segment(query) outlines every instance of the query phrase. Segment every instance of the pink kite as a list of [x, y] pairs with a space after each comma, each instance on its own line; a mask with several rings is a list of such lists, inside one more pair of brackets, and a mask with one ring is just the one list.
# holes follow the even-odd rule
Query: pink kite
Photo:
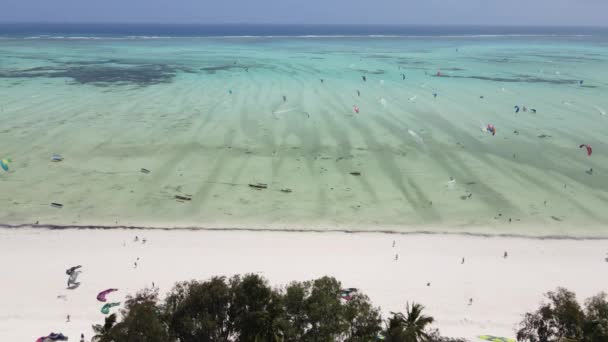
[[354, 112], [358, 114], [359, 112], [359, 107], [355, 105], [354, 107], [353, 105], [353, 108]]
[[578, 147], [581, 148], [585, 147], [587, 151], [587, 155], [590, 156], [591, 156], [592, 152], [592, 147], [590, 145], [586, 144], [582, 144]]
[[493, 124], [488, 124], [486, 128], [487, 131], [491, 133], [492, 133], [493, 137], [496, 133], [496, 129]]
[[106, 296], [112, 292], [117, 291], [119, 290], [117, 289], [108, 289], [99, 293], [96, 298], [97, 298], [98, 301], [102, 302], [106, 302]]

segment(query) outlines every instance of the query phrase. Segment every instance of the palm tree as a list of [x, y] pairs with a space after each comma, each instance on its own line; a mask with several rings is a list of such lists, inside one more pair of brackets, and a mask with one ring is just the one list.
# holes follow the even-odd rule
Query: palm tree
[[95, 334], [92, 339], [93, 342], [113, 342], [111, 335], [111, 331], [115, 324], [117, 319], [115, 314], [111, 314], [110, 316], [106, 317], [104, 325], [97, 324], [93, 326], [93, 330]]
[[411, 306], [407, 302], [406, 309], [406, 314], [400, 313], [392, 313], [393, 317], [389, 318], [386, 336], [386, 340], [390, 342], [424, 342], [429, 340], [429, 335], [426, 330], [427, 326], [435, 321], [432, 317], [421, 314], [425, 307], [420, 304], [412, 302]]

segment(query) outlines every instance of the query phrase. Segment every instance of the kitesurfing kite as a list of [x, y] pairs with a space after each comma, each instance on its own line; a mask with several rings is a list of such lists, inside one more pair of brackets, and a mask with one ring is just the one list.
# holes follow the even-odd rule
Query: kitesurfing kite
[[493, 124], [488, 124], [486, 128], [487, 131], [491, 133], [494, 137], [496, 133], [496, 129]]
[[347, 288], [340, 291], [340, 298], [346, 300], [346, 301], [350, 301], [352, 298], [354, 293], [355, 293], [359, 290], [355, 288]]
[[103, 306], [101, 309], [101, 313], [105, 314], [105, 315], [109, 314], [111, 308], [115, 306], [119, 306], [120, 304], [120, 302], [116, 302], [112, 303], [108, 303], [104, 305]]
[[410, 129], [408, 129], [408, 134], [419, 144], [423, 146], [424, 146], [424, 141], [422, 137], [412, 130]]
[[62, 341], [67, 341], [68, 339], [69, 338], [61, 333], [53, 333], [53, 332], [48, 335], [49, 336], [44, 336], [37, 339], [36, 342], [43, 342]]
[[70, 275], [67, 283], [68, 287], [73, 286], [79, 286], [80, 284], [77, 280], [78, 277], [81, 272], [79, 271], [75, 271], [70, 274]]
[[578, 147], [581, 148], [585, 147], [587, 151], [587, 155], [590, 156], [591, 156], [592, 152], [592, 147], [588, 144], [582, 144]]
[[66, 270], [66, 274], [69, 275], [70, 275], [83, 266], [79, 265], [78, 266], [70, 267], [70, 268]]
[[9, 158], [5, 158], [5, 159], [0, 160], [0, 166], [4, 171], [8, 172], [9, 168], [9, 164], [13, 161]]
[[508, 338], [502, 337], [498, 337], [490, 335], [480, 335], [482, 336], [478, 336], [478, 338], [484, 340], [494, 342], [516, 342], [516, 340]]
[[117, 291], [119, 290], [111, 288], [100, 292], [97, 296], [97, 300], [101, 302], [105, 302], [107, 301], [106, 296], [112, 292]]

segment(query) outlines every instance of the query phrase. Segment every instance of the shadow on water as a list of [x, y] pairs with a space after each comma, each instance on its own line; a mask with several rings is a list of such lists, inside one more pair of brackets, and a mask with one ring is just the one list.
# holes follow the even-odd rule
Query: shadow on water
[[[535, 76], [529, 75], [513, 75], [517, 77], [494, 77], [473, 75], [469, 76], [453, 75], [448, 75], [442, 74], [441, 76], [433, 75], [431, 77], [447, 78], [464, 79], [474, 79], [478, 80], [487, 81], [509, 83], [541, 83], [561, 85], [574, 85], [578, 84], [579, 80], [569, 79], [555, 79], [543, 78]], [[596, 88], [596, 86], [587, 86], [590, 88]]]
[[390, 149], [376, 140], [374, 132], [364, 124], [356, 120], [351, 120], [350, 123], [359, 132], [366, 142], [367, 146], [377, 151], [374, 155], [383, 171], [393, 185], [404, 197], [417, 214], [426, 222], [436, 222], [440, 221], [440, 216], [434, 207], [429, 206], [430, 200], [424, 194], [417, 184], [411, 178], [407, 176], [407, 173], [402, 171], [394, 159], [394, 154], [390, 153], [382, 152]]
[[88, 84], [98, 86], [121, 85], [133, 85], [146, 86], [164, 83], [170, 83], [173, 79], [178, 71], [186, 71], [180, 67], [163, 64], [151, 64], [132, 66], [114, 66], [95, 64], [88, 65], [69, 65], [45, 67], [37, 67], [28, 69], [8, 71], [0, 71], [0, 78], [66, 78], [71, 79], [78, 84]]

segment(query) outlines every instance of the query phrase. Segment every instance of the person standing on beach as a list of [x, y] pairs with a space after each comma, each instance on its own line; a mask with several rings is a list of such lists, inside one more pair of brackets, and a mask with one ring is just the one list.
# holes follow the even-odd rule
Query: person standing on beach
[[68, 314], [66, 318], [66, 322], [70, 322], [70, 315]]
[[503, 259], [504, 257], [505, 259], [509, 256], [508, 255], [507, 251], [504, 251]]
[[465, 258], [463, 257], [461, 261], [461, 264], [464, 264], [465, 262]]
[[396, 242], [397, 241], [393, 240], [392, 247], [394, 248], [396, 244]]
[[395, 259], [393, 260], [398, 261], [399, 257], [399, 255], [397, 254], [395, 254]]
[[81, 333], [80, 340], [80, 342], [85, 342], [85, 338], [83, 333]]

